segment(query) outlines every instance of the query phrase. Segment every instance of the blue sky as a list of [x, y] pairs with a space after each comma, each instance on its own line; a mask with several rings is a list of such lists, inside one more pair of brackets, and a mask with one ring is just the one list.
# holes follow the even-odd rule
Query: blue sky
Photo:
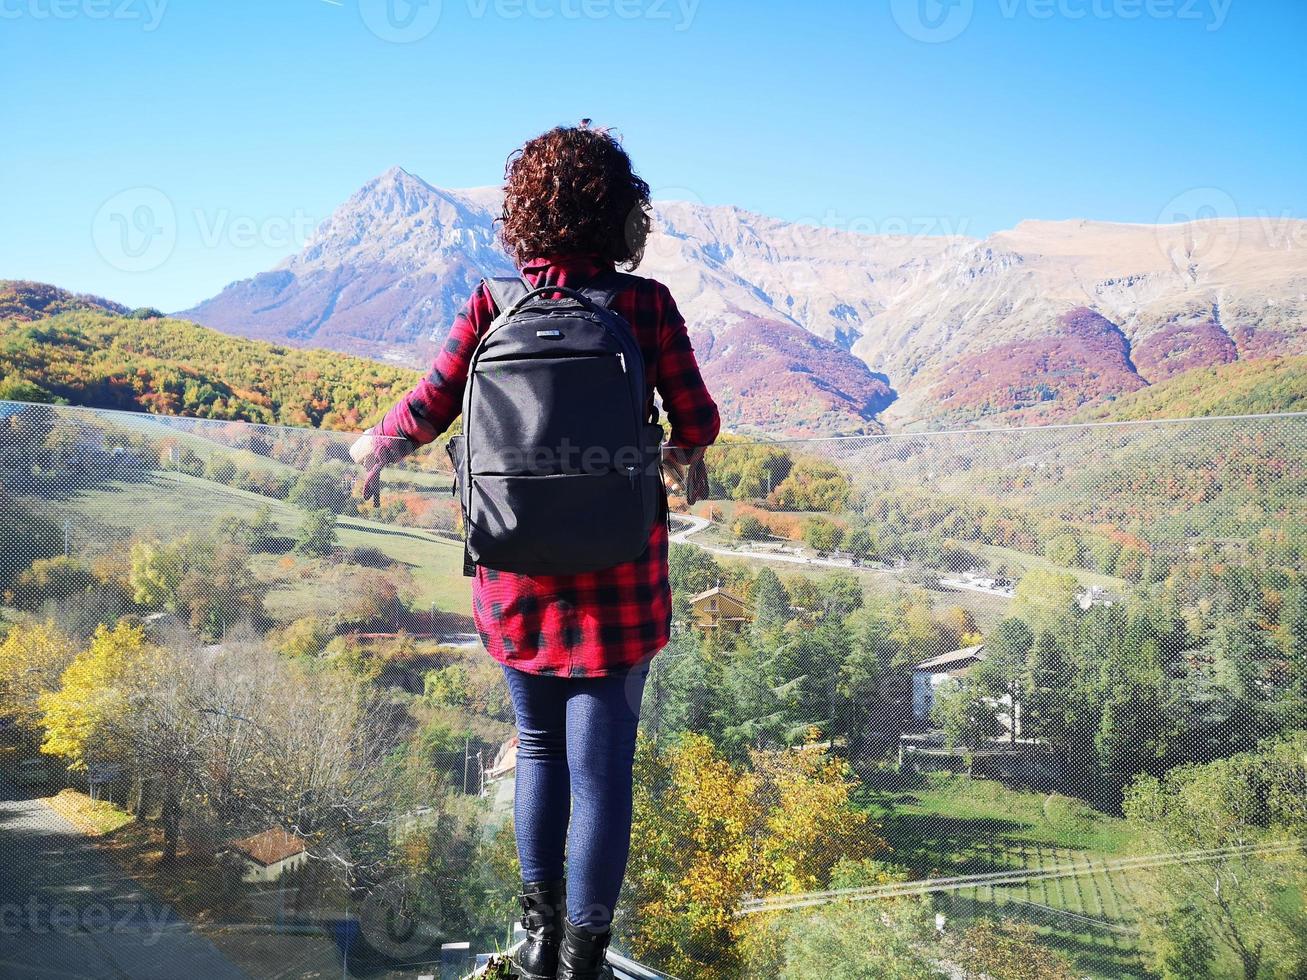
[[[496, 183], [509, 150], [541, 129], [585, 116], [617, 126], [655, 193], [866, 231], [987, 234], [1027, 218], [1087, 218], [1141, 222], [1190, 212], [1307, 217], [1307, 57], [1307, 4], [1297, 0], [613, 0], [197, 0], [0, 0], [0, 58], [5, 144], [0, 152], [0, 277], [34, 278], [136, 304], [179, 309], [277, 262], [358, 186], [395, 163], [449, 188]], [[154, 233], [154, 250], [136, 255], [115, 246]]]

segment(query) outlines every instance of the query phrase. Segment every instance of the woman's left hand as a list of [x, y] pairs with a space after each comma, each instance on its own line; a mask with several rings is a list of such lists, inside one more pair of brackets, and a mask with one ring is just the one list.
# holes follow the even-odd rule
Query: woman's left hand
[[685, 493], [689, 505], [707, 497], [709, 490], [707, 471], [704, 461], [705, 446], [687, 448], [668, 446], [663, 448], [662, 463], [664, 478], [671, 493]]
[[350, 457], [356, 464], [363, 465], [373, 456], [375, 448], [375, 438], [371, 432], [367, 431], [362, 434], [351, 446], [349, 450]]

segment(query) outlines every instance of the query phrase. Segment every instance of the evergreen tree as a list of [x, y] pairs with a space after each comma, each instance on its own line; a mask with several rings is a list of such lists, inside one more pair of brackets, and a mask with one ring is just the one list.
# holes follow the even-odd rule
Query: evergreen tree
[[656, 740], [664, 736], [687, 732], [711, 734], [715, 731], [713, 713], [720, 695], [720, 651], [714, 637], [694, 631], [683, 631], [674, 636], [669, 644], [654, 659], [646, 686], [642, 725]]
[[753, 610], [753, 629], [756, 636], [760, 636], [781, 628], [793, 617], [789, 596], [776, 573], [769, 567], [764, 566], [755, 576], [750, 593]]
[[849, 654], [841, 667], [837, 684], [837, 700], [832, 735], [846, 739], [850, 758], [860, 759], [873, 752], [886, 752], [911, 721], [911, 676], [908, 656], [894, 638], [882, 606], [859, 609], [849, 618], [850, 642]]
[[980, 685], [992, 696], [1009, 700], [1013, 722], [1009, 729], [1009, 738], [1014, 742], [1019, 732], [1020, 724], [1019, 719], [1029, 686], [1029, 659], [1035, 640], [1029, 625], [1023, 619], [1012, 617], [1003, 621], [986, 641], [984, 650], [985, 658], [977, 672]]
[[789, 743], [795, 727], [794, 718], [799, 705], [800, 679], [778, 684], [771, 660], [764, 652], [747, 642], [741, 642], [723, 656], [712, 716], [712, 729], [716, 734], [715, 740], [725, 757], [737, 762], [745, 762], [751, 750], [781, 747]]
[[864, 604], [864, 594], [862, 584], [853, 573], [845, 571], [837, 571], [821, 580], [819, 588], [823, 598], [823, 612], [826, 617], [843, 620]]
[[1068, 738], [1072, 672], [1062, 640], [1058, 634], [1046, 631], [1039, 634], [1030, 655], [1030, 689], [1022, 726], [1028, 729], [1025, 734], [1043, 738], [1057, 746], [1064, 746]]

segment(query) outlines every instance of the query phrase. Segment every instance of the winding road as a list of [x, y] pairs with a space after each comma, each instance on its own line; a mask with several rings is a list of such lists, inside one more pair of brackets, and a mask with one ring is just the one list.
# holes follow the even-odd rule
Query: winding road
[[[673, 513], [672, 520], [688, 525], [669, 536], [669, 541], [675, 543], [690, 544], [710, 553], [730, 557], [783, 562], [794, 564], [849, 569], [856, 568], [850, 559], [833, 559], [778, 552], [727, 548], [709, 545], [689, 538], [705, 530], [713, 523], [706, 518], [687, 513]], [[876, 572], [882, 569], [869, 569]]]

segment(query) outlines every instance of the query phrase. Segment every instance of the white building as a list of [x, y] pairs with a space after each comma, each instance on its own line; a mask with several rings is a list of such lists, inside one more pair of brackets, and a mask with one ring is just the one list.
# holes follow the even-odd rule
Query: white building
[[984, 648], [982, 644], [946, 653], [926, 660], [914, 665], [912, 673], [913, 695], [913, 716], [920, 722], [929, 718], [936, 692], [947, 685], [955, 685], [984, 658]]
[[1111, 607], [1123, 601], [1122, 597], [1108, 590], [1098, 586], [1092, 586], [1077, 595], [1077, 604], [1082, 611], [1087, 611], [1094, 607]]
[[307, 863], [309, 858], [305, 841], [281, 828], [274, 828], [247, 838], [230, 842], [222, 853], [240, 866], [243, 882], [269, 882], [276, 881], [288, 872]]

